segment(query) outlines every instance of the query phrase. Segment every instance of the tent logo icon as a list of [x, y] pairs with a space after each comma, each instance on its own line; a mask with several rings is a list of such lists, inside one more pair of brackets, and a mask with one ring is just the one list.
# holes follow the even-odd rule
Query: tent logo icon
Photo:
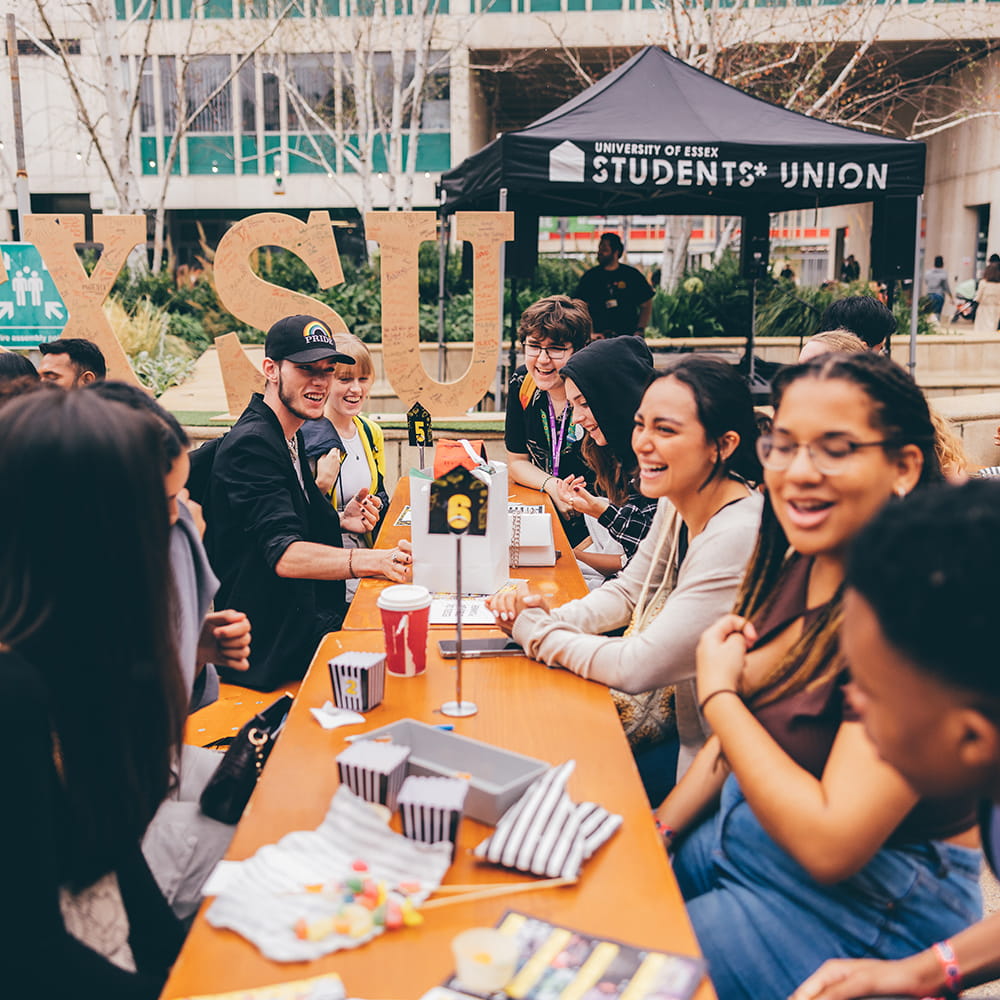
[[549, 182], [578, 183], [583, 183], [585, 179], [585, 155], [584, 150], [567, 140], [554, 147], [549, 154]]

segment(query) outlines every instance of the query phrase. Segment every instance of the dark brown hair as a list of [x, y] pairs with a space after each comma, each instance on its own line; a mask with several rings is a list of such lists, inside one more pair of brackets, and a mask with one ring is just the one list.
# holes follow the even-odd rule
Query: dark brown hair
[[175, 651], [173, 591], [168, 559], [168, 520], [161, 435], [153, 418], [86, 392], [39, 391], [10, 402], [0, 413], [0, 523], [17, 526], [0, 548], [0, 641], [30, 665], [43, 689], [60, 779], [65, 794], [66, 856], [55, 861], [67, 883], [80, 888], [113, 869], [125, 854], [136, 849], [149, 822], [170, 789], [172, 761], [180, 743], [187, 702]]
[[[772, 383], [772, 399], [776, 415], [788, 386], [803, 379], [847, 381], [861, 389], [872, 403], [872, 426], [897, 448], [912, 444], [920, 448], [924, 462], [917, 487], [941, 482], [943, 478], [934, 445], [935, 436], [927, 402], [913, 379], [889, 358], [869, 352], [850, 354], [830, 354], [779, 370]], [[772, 673], [752, 695], [752, 704], [767, 704], [819, 682], [840, 669], [839, 636], [842, 612], [842, 587], [814, 619]], [[736, 601], [736, 613], [749, 619], [760, 615], [779, 593], [781, 578], [793, 553], [766, 494], [760, 533]]]
[[541, 339], [550, 339], [554, 346], [572, 347], [574, 351], [582, 350], [590, 341], [593, 331], [589, 310], [583, 301], [564, 295], [554, 295], [540, 299], [528, 307], [521, 315], [518, 328], [519, 338], [523, 345], [528, 335], [533, 334]]

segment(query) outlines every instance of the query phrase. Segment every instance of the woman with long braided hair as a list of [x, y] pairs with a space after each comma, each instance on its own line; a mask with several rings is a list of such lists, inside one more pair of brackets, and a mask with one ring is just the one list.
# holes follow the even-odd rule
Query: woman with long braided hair
[[850, 677], [839, 648], [846, 556], [853, 538], [892, 499], [941, 479], [928, 407], [918, 387], [903, 370], [886, 358], [869, 353], [828, 355], [781, 371], [774, 381], [774, 429], [758, 441], [767, 493], [761, 532], [734, 610], [704, 632], [697, 654], [698, 704], [714, 735], [658, 812], [658, 820], [676, 842], [675, 871], [720, 998], [785, 998], [825, 960], [836, 957], [901, 957], [959, 930], [977, 917], [980, 910], [975, 803], [969, 798], [921, 800], [899, 773], [879, 757], [844, 693]]

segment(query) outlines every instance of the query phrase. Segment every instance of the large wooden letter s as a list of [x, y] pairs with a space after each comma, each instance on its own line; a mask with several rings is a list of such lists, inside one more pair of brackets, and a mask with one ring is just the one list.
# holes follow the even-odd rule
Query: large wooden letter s
[[500, 334], [500, 292], [499, 275], [500, 253], [504, 242], [513, 239], [513, 213], [456, 213], [456, 236], [473, 244], [474, 333], [472, 359], [469, 369], [459, 380], [443, 383], [431, 378], [421, 362], [419, 344], [418, 254], [421, 242], [436, 239], [436, 214], [429, 212], [388, 213], [375, 211], [364, 216], [367, 236], [379, 242], [381, 257], [382, 338], [384, 368], [387, 378], [406, 409], [418, 401], [435, 417], [458, 416], [480, 401], [492, 384], [499, 358]]
[[344, 282], [343, 273], [329, 215], [326, 211], [310, 212], [307, 224], [281, 213], [261, 213], [243, 219], [228, 230], [218, 244], [214, 264], [216, 288], [220, 301], [229, 312], [252, 327], [266, 331], [276, 321], [289, 315], [308, 314], [326, 322], [333, 332], [347, 332], [346, 324], [336, 311], [308, 296], [270, 284], [254, 273], [249, 260], [251, 253], [263, 246], [278, 246], [296, 253], [313, 271], [322, 289]]

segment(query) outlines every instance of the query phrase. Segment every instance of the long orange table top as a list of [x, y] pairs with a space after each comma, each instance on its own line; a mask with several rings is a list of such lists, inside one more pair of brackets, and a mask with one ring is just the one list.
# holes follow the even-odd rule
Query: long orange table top
[[[454, 971], [449, 941], [465, 927], [494, 925], [508, 908], [593, 935], [617, 939], [638, 947], [696, 955], [698, 948], [615, 709], [606, 687], [520, 657], [465, 660], [463, 667], [463, 698], [478, 703], [477, 716], [450, 720], [437, 710], [455, 695], [455, 662], [439, 657], [434, 631], [428, 645], [428, 671], [416, 678], [387, 677], [384, 703], [367, 714], [366, 724], [324, 731], [308, 712], [332, 697], [327, 661], [345, 650], [384, 650], [381, 627], [357, 627], [328, 635], [320, 645], [226, 857], [239, 861], [291, 831], [315, 829], [325, 814], [338, 783], [335, 756], [348, 745], [344, 737], [406, 717], [433, 724], [453, 722], [455, 732], [555, 764], [574, 758], [577, 766], [568, 787], [573, 801], [595, 801], [625, 818], [621, 829], [585, 864], [578, 884], [428, 910], [423, 926], [390, 932], [357, 949], [337, 952], [315, 962], [284, 964], [264, 959], [254, 946], [234, 932], [212, 928], [200, 912], [163, 993], [164, 1000], [245, 989], [337, 972], [343, 977], [349, 997], [414, 1000]], [[447, 884], [523, 882], [528, 876], [476, 862], [469, 852], [492, 829], [465, 818]], [[538, 572], [532, 586], [549, 590], [560, 604], [586, 591], [557, 519], [553, 520], [561, 564]], [[355, 597], [357, 619], [370, 620], [380, 583], [364, 580], [369, 609]], [[397, 515], [391, 509], [380, 542], [393, 545], [392, 523]], [[538, 503], [538, 493], [514, 488], [515, 499]], [[402, 483], [392, 505], [398, 511], [407, 502], [407, 486]], [[714, 993], [705, 979], [696, 1000], [712, 1000]]]
[[[554, 567], [519, 567], [510, 569], [512, 577], [529, 581], [533, 591], [551, 596], [561, 603], [587, 595], [587, 590], [561, 523], [548, 496], [544, 493], [512, 483], [508, 492], [512, 501], [527, 504], [544, 504], [551, 515], [555, 548], [558, 556]], [[381, 618], [376, 603], [379, 594], [390, 583], [384, 580], [364, 579], [360, 583], [343, 623], [344, 629], [377, 629], [381, 627]], [[396, 526], [395, 522], [409, 501], [409, 478], [403, 476], [398, 484], [378, 538], [377, 548], [393, 547], [400, 538], [410, 539], [410, 527]], [[479, 635], [491, 634], [483, 631], [492, 626], [470, 626]]]
[[[261, 957], [254, 946], [233, 932], [214, 929], [199, 914], [162, 997], [175, 998], [240, 989], [338, 971], [350, 996], [412, 1000], [452, 972], [451, 939], [468, 926], [493, 926], [507, 909], [516, 909], [587, 933], [615, 938], [640, 947], [697, 955], [698, 949], [614, 707], [604, 687], [520, 657], [466, 661], [463, 670], [464, 697], [478, 703], [478, 715], [449, 721], [435, 710], [454, 695], [453, 661], [441, 660], [432, 641], [427, 674], [414, 678], [388, 677], [384, 703], [368, 713], [366, 725], [324, 731], [307, 710], [331, 698], [327, 659], [347, 649], [383, 649], [381, 631], [344, 631], [328, 635], [321, 645], [230, 848], [229, 859], [243, 859], [290, 831], [317, 827], [338, 784], [335, 756], [347, 745], [344, 736], [409, 716], [428, 723], [453, 722], [456, 732], [553, 763], [572, 758], [578, 763], [568, 788], [573, 801], [594, 801], [625, 817], [622, 827], [585, 865], [577, 885], [449, 906], [428, 913], [424, 926], [387, 933], [359, 949], [339, 952], [311, 963], [278, 964]], [[467, 818], [462, 822], [456, 859], [445, 881], [455, 883], [522, 881], [528, 877], [476, 862], [468, 853], [491, 829]], [[706, 980], [697, 996], [702, 1000], [714, 996]]]

